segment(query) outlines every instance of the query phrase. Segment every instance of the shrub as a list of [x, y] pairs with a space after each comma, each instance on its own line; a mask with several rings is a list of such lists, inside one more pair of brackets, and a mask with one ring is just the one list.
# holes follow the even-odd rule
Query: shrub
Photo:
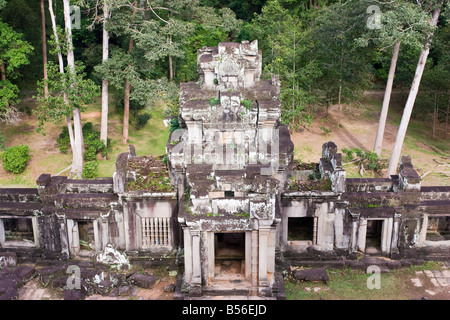
[[97, 161], [93, 160], [95, 161], [90, 161], [86, 162], [83, 168], [82, 178], [85, 179], [93, 179], [97, 177], [97, 171], [98, 165]]
[[137, 130], [139, 130], [143, 128], [151, 118], [151, 114], [150, 114], [146, 112], [145, 113], [141, 113], [137, 115], [136, 120], [136, 125], [135, 125]]
[[29, 154], [29, 147], [25, 145], [16, 146], [7, 148], [5, 149], [1, 156], [3, 163], [3, 168], [7, 171], [17, 174], [22, 173], [25, 169], [27, 162], [32, 158]]
[[1, 133], [0, 135], [0, 150], [2, 150], [5, 146], [6, 139]]
[[249, 110], [252, 109], [253, 105], [253, 102], [250, 100], [241, 100], [241, 104], [247, 109], [245, 110]]
[[[101, 152], [103, 156], [106, 156], [111, 147], [111, 142], [109, 138], [107, 140], [107, 145], [106, 147], [101, 139], [100, 141], [100, 132], [94, 129], [92, 122], [88, 122], [83, 125], [82, 129], [85, 147], [84, 158], [85, 161], [91, 161], [96, 160], [98, 152]], [[70, 139], [67, 127], [63, 127], [61, 132], [57, 140], [57, 144], [59, 149], [61, 153], [67, 153], [68, 149], [70, 145]]]
[[65, 125], [65, 127], [63, 127], [61, 132], [57, 140], [57, 145], [61, 153], [62, 153], [66, 154], [68, 150], [68, 147], [70, 143], [70, 139], [68, 129]]
[[214, 98], [209, 99], [209, 102], [211, 107], [215, 105], [220, 104], [220, 99], [218, 98], [212, 97]]
[[178, 117], [177, 117], [170, 119], [169, 127], [169, 131], [172, 132], [176, 130], [181, 128], [180, 124], [179, 123]]

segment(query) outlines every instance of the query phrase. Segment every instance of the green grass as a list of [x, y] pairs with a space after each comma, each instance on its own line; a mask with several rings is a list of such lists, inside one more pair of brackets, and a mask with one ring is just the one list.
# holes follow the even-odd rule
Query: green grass
[[[288, 300], [316, 300], [321, 298], [327, 300], [404, 300], [414, 298], [414, 288], [410, 280], [411, 278], [415, 277], [415, 271], [432, 270], [441, 270], [442, 268], [438, 262], [427, 262], [423, 265], [407, 267], [396, 270], [391, 270], [387, 273], [380, 273], [380, 289], [369, 289], [367, 285], [367, 281], [371, 274], [367, 274], [361, 270], [344, 269], [328, 270], [329, 280], [327, 284], [319, 282], [311, 282], [295, 283], [285, 280], [285, 287], [286, 295]], [[313, 287], [320, 287], [319, 292], [314, 292]], [[306, 292], [306, 288], [311, 288], [310, 292]]]
[[164, 126], [163, 122], [164, 116], [163, 117], [164, 104], [157, 104], [151, 112], [152, 117], [144, 127], [140, 130], [136, 130], [131, 123], [129, 127], [129, 136], [128, 144], [121, 143], [122, 123], [121, 117], [114, 113], [111, 113], [110, 118], [121, 124], [115, 126], [115, 132], [121, 134], [115, 134], [111, 136], [112, 142], [112, 150], [108, 156], [108, 158], [99, 160], [98, 173], [98, 177], [111, 177], [115, 170], [115, 163], [117, 156], [121, 153], [128, 152], [128, 145], [131, 144], [135, 147], [137, 156], [152, 155], [161, 155], [165, 154], [165, 146], [169, 136], [169, 130]]

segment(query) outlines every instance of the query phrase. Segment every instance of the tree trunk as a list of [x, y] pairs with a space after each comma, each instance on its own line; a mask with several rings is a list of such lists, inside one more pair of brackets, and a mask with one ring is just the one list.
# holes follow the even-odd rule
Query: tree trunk
[[340, 84], [339, 84], [338, 101], [338, 109], [337, 124], [338, 129], [340, 126], [341, 110], [342, 109], [341, 102], [341, 95], [342, 87], [341, 80], [339, 80]]
[[56, 21], [55, 15], [53, 9], [53, 5], [52, 0], [48, 0], [49, 4], [49, 9], [52, 26], [53, 32], [55, 38], [57, 53], [60, 73], [64, 73], [64, 64], [60, 46], [59, 37], [57, 32]]
[[[107, 144], [108, 119], [108, 100], [109, 96], [108, 87], [108, 80], [103, 78], [102, 83], [102, 106], [101, 119], [100, 140], [104, 141], [105, 147]], [[103, 37], [102, 61], [104, 62], [108, 60], [109, 54], [109, 33], [106, 29], [106, 23], [109, 18], [109, 10], [107, 0], [104, 0], [103, 5], [103, 15], [104, 13], [103, 22]]]
[[[42, 20], [41, 18], [42, 26], [42, 41], [43, 61], [43, 71], [44, 81], [48, 80], [47, 65], [47, 55], [46, 34], [45, 13], [44, 0], [41, 0], [41, 12]], [[44, 88], [44, 97], [48, 97], [49, 92], [48, 91], [48, 83], [45, 83]]]
[[77, 176], [77, 178], [81, 178], [83, 170], [83, 150], [82, 139], [83, 133], [82, 135], [81, 117], [80, 110], [76, 107], [73, 111], [74, 127], [74, 144], [73, 157], [71, 173]]
[[[124, 100], [124, 116], [123, 125], [122, 144], [126, 144], [128, 140], [129, 122], [130, 97], [131, 87], [129, 80], [130, 79], [126, 79], [125, 81]], [[128, 51], [129, 55], [132, 52], [134, 44], [133, 38], [130, 38], [129, 43]], [[133, 4], [134, 8], [133, 12], [133, 16], [135, 15], [137, 6], [137, 2], [136, 0]]]
[[433, 120], [432, 135], [433, 139], [436, 139], [436, 129], [438, 114], [438, 107], [437, 98], [437, 94], [436, 92], [434, 93], [435, 97], [434, 112], [433, 116]]
[[[401, 151], [405, 137], [410, 118], [415, 101], [426, 62], [429, 53], [432, 33], [431, 33], [420, 56], [407, 101], [404, 110], [398, 132], [394, 147], [392, 153], [387, 173], [387, 178], [396, 173], [399, 162]], [[430, 25], [436, 27], [440, 13], [440, 9], [433, 10], [432, 19]]]
[[[3, 59], [1, 59], [0, 62], [0, 67], [1, 79], [2, 81], [6, 81], [6, 75], [5, 64]], [[7, 100], [6, 105], [6, 109], [9, 109], [9, 103]]]
[[[77, 178], [81, 178], [82, 173], [83, 169], [83, 138], [81, 122], [81, 116], [80, 111], [77, 107], [73, 110], [74, 132], [74, 142], [73, 157], [71, 173], [75, 175]], [[63, 0], [64, 8], [64, 15], [66, 35], [67, 53], [67, 59], [70, 75], [70, 81], [75, 81], [75, 64], [73, 48], [72, 41], [72, 28], [70, 12], [70, 0]], [[71, 86], [75, 84], [76, 83], [71, 83]]]
[[[168, 56], [169, 62], [169, 80], [172, 81], [174, 76], [173, 69], [173, 60], [172, 55], [170, 55]], [[170, 32], [169, 39], [169, 43], [171, 47], [172, 44], [172, 35]], [[172, 13], [170, 10], [169, 14], [170, 18], [172, 17]]]
[[169, 80], [172, 81], [174, 76], [173, 73], [173, 63], [172, 59], [173, 59], [171, 55], [169, 55]]
[[400, 43], [396, 43], [394, 46], [388, 78], [384, 96], [381, 114], [380, 116], [378, 128], [374, 147], [374, 151], [380, 158], [381, 152], [383, 139], [385, 127], [389, 106], [392, 91], [393, 83], [399, 51]]
[[[53, 5], [52, 0], [48, 0], [49, 2], [49, 10], [52, 26], [53, 33], [55, 38], [57, 53], [59, 66], [59, 70], [61, 74], [65, 74], [64, 68], [64, 64], [63, 57], [61, 51], [60, 45], [59, 38], [57, 31], [55, 15], [53, 9]], [[70, 142], [72, 153], [74, 152], [74, 138], [72, 125], [70, 116], [68, 116], [67, 119], [67, 123], [69, 134]], [[67, 106], [69, 104], [68, 97], [66, 92], [64, 92], [63, 95], [64, 101]]]
[[450, 93], [449, 91], [448, 102], [446, 114], [445, 128], [444, 139], [448, 139], [447, 138], [448, 122], [450, 105]]
[[2, 81], [6, 81], [6, 73], [5, 66], [3, 58], [1, 61], [0, 59], [0, 67], [1, 79]]

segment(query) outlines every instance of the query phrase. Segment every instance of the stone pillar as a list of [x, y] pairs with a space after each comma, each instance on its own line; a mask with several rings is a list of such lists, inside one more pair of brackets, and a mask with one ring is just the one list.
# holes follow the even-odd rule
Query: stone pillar
[[274, 274], [275, 270], [275, 253], [276, 233], [276, 229], [274, 228], [270, 228], [267, 239], [267, 272]]
[[71, 219], [67, 219], [66, 221], [68, 237], [69, 249], [70, 253], [72, 257], [78, 255], [78, 254], [80, 250], [79, 235], [78, 224], [77, 222]]
[[192, 279], [192, 244], [190, 230], [187, 226], [183, 228], [184, 242], [184, 258], [185, 278], [186, 283], [190, 283]]
[[62, 255], [66, 255], [66, 259], [70, 257], [69, 246], [68, 234], [67, 233], [68, 231], [66, 226], [66, 222], [65, 215], [60, 216], [56, 214], [57, 219], [59, 224], [60, 224], [60, 235], [61, 247], [61, 251]]
[[351, 217], [352, 225], [351, 244], [351, 252], [353, 253], [357, 252], [357, 231], [358, 225], [357, 223], [359, 218], [359, 214], [354, 214], [350, 213]]
[[189, 295], [194, 297], [201, 296], [202, 294], [201, 281], [202, 283], [201, 272], [201, 261], [200, 234], [200, 230], [191, 230], [192, 240], [192, 278], [190, 290]]
[[108, 241], [109, 235], [108, 228], [109, 226], [107, 218], [106, 218], [102, 216], [101, 221], [102, 224], [101, 229], [101, 237], [102, 249], [106, 247], [106, 245], [110, 242]]
[[4, 226], [3, 219], [0, 219], [0, 248], [4, 246], [6, 239]]
[[392, 238], [393, 222], [393, 218], [386, 218], [388, 219], [383, 219], [382, 232], [381, 246], [382, 254], [388, 255], [391, 251], [391, 247], [392, 243], [391, 244]]
[[393, 228], [392, 234], [391, 249], [391, 257], [392, 257], [399, 254], [398, 246], [399, 230], [401, 214], [394, 213]]
[[265, 287], [269, 286], [268, 278], [267, 273], [267, 249], [268, 243], [269, 229], [265, 228], [260, 228], [259, 231], [259, 254], [258, 283], [259, 287]]
[[421, 227], [419, 235], [418, 247], [423, 247], [425, 243], [428, 224], [428, 215], [426, 214], [424, 214], [422, 220]]
[[251, 294], [256, 296], [258, 293], [257, 289], [258, 287], [258, 263], [259, 259], [258, 254], [259, 249], [258, 248], [258, 231], [256, 230], [252, 230], [251, 233], [251, 283], [252, 287]]
[[101, 242], [99, 229], [98, 225], [98, 221], [97, 219], [93, 221], [94, 235], [95, 249], [97, 253], [101, 251], [102, 249], [102, 244]]
[[247, 280], [251, 280], [252, 274], [252, 231], [246, 231], [245, 234], [245, 279]]
[[210, 281], [214, 279], [215, 269], [215, 237], [214, 232], [210, 231], [206, 232], [206, 236], [207, 256], [207, 279], [209, 285]]
[[37, 216], [33, 216], [31, 219], [32, 223], [32, 227], [34, 240], [35, 244], [36, 247], [40, 247], [40, 237], [38, 224], [38, 220]]

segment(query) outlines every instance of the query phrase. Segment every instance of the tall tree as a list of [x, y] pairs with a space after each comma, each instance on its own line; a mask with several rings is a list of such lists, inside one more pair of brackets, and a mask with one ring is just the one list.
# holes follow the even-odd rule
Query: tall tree
[[[127, 76], [125, 79], [124, 100], [124, 113], [123, 124], [122, 143], [125, 144], [127, 143], [129, 134], [129, 127], [130, 105], [130, 99], [131, 85], [130, 81]], [[130, 55], [132, 52], [134, 45], [134, 38], [130, 37], [128, 44], [128, 54]], [[137, 1], [134, 1], [133, 6], [133, 10], [132, 17], [134, 17], [137, 9]], [[130, 64], [127, 66], [130, 67]]]
[[350, 1], [346, 2], [339, 2], [319, 10], [310, 34], [312, 45], [311, 54], [314, 58], [321, 73], [315, 81], [314, 87], [320, 100], [328, 107], [332, 103], [338, 105], [337, 125], [340, 126], [342, 104], [355, 100], [361, 92], [369, 87], [372, 76], [372, 69], [371, 65], [374, 55], [372, 48], [358, 46], [355, 40], [360, 37], [364, 31], [366, 22], [366, 3], [357, 1]]
[[[56, 23], [52, 0], [49, 0], [49, 8], [54, 36], [55, 44], [57, 48], [59, 68], [55, 67], [49, 63], [49, 80], [38, 83], [38, 94], [37, 98], [40, 105], [38, 108], [39, 131], [46, 132], [43, 127], [45, 123], [50, 121], [57, 122], [64, 116], [67, 120], [72, 151], [71, 177], [81, 178], [83, 167], [83, 138], [81, 122], [81, 109], [95, 97], [98, 93], [98, 87], [90, 80], [84, 79], [85, 75], [83, 72], [84, 67], [75, 63], [72, 40], [72, 29], [69, 0], [64, 0], [63, 4], [65, 28], [65, 39], [64, 44], [60, 42], [58, 29]], [[43, 87], [47, 81], [49, 88], [49, 93], [46, 98]], [[67, 65], [65, 68], [62, 52], [63, 48], [67, 56]], [[71, 118], [71, 117], [73, 117], [73, 128]]]
[[[425, 45], [420, 55], [416, 70], [409, 94], [405, 105], [403, 114], [390, 160], [387, 172], [387, 178], [396, 173], [399, 162], [401, 151], [405, 137], [410, 118], [421, 80], [430, 48], [433, 32], [431, 32]], [[435, 26], [437, 25], [443, 1], [439, 1], [436, 5], [432, 12], [432, 17], [430, 22], [430, 26]]]
[[29, 62], [28, 58], [34, 49], [28, 42], [23, 40], [23, 35], [15, 31], [7, 24], [0, 20], [0, 103], [0, 121], [14, 123], [18, 121], [19, 117], [19, 112], [14, 106], [20, 102], [18, 98], [19, 87], [11, 82], [11, 79], [14, 79], [18, 77], [17, 69], [23, 65], [27, 65]]
[[[41, 0], [41, 16], [42, 36], [42, 44], [43, 68], [43, 72], [44, 80], [48, 80], [47, 65], [47, 49], [46, 32], [45, 13], [45, 9], [44, 0]], [[46, 84], [45, 89], [45, 94], [48, 95], [48, 87]]]
[[[368, 24], [367, 29], [367, 33], [357, 40], [362, 45], [367, 45], [370, 41], [374, 43], [377, 49], [383, 52], [392, 48], [392, 55], [384, 97], [374, 147], [374, 151], [379, 157], [381, 153], [383, 137], [389, 106], [399, 53], [401, 44], [420, 49], [424, 41], [424, 35], [429, 32], [429, 19], [427, 14], [416, 4], [403, 0], [404, 1], [389, 2], [383, 5], [379, 13], [375, 13], [379, 15], [378, 25], [375, 29]], [[373, 19], [374, 13], [369, 12], [373, 16], [368, 16]]]
[[[108, 81], [105, 77], [102, 81], [102, 109], [101, 120], [100, 139], [104, 142], [105, 146], [107, 145], [108, 125], [108, 115], [109, 105], [108, 107], [109, 100]], [[102, 61], [105, 62], [109, 59], [109, 33], [106, 27], [107, 22], [110, 17], [110, 13], [108, 0], [103, 0], [103, 19], [102, 26], [103, 24], [102, 37]]]
[[[157, 66], [164, 62], [172, 60], [172, 72], [169, 67], [168, 78], [175, 74], [174, 62], [176, 58], [182, 59], [184, 55], [184, 45], [194, 30], [192, 21], [202, 21], [206, 28], [220, 25], [226, 31], [236, 30], [237, 22], [230, 9], [220, 9], [217, 14], [212, 8], [199, 6], [198, 0], [189, 0], [185, 1], [175, 0], [170, 1], [150, 0], [141, 1], [117, 0], [111, 8], [111, 18], [106, 26], [114, 36], [126, 41], [128, 45], [111, 51], [111, 57], [100, 66], [95, 68], [101, 77], [106, 77], [110, 84], [124, 92], [124, 115], [122, 143], [126, 143], [128, 139], [128, 132], [130, 113], [130, 102], [134, 101], [143, 106], [150, 106], [155, 96], [155, 89], [160, 93], [171, 91], [172, 84], [166, 80]], [[141, 12], [146, 14], [135, 14]]]

